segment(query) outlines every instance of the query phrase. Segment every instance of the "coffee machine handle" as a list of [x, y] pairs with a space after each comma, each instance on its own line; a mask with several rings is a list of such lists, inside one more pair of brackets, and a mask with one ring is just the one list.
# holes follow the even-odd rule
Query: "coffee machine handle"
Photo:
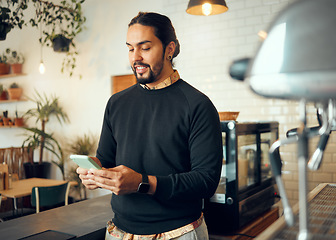
[[325, 148], [329, 139], [330, 133], [326, 134], [324, 134], [322, 135], [318, 144], [318, 146], [308, 163], [309, 170], [310, 169], [315, 171], [319, 169], [321, 164]]
[[[319, 169], [321, 164], [324, 152], [325, 149], [329, 139], [334, 123], [334, 117], [333, 119], [334, 113], [335, 103], [332, 101], [330, 101], [328, 107], [324, 105], [318, 109], [318, 119], [321, 126], [319, 130], [319, 135], [321, 135], [320, 140], [316, 149], [308, 163], [308, 168], [315, 171]], [[331, 116], [328, 115], [331, 114]]]
[[297, 136], [292, 136], [294, 137], [287, 138], [284, 140], [278, 140], [272, 144], [272, 145], [269, 151], [270, 161], [273, 174], [277, 185], [284, 209], [284, 215], [287, 225], [292, 226], [294, 225], [294, 215], [288, 200], [283, 182], [281, 176], [282, 162], [279, 151], [279, 146], [295, 142], [298, 140]]

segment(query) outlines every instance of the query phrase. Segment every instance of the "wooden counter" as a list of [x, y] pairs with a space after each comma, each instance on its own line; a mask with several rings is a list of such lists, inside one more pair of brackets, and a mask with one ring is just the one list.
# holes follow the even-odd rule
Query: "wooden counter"
[[[106, 222], [114, 216], [110, 204], [111, 194], [104, 196], [76, 203], [39, 213], [30, 215], [1, 223], [0, 224], [0, 239], [12, 240], [21, 238], [49, 230], [53, 230], [74, 235], [79, 239], [102, 240], [105, 238]], [[253, 239], [242, 235], [257, 236], [278, 218], [278, 208], [274, 208], [261, 216], [254, 221], [236, 233], [241, 235], [224, 236], [214, 235], [210, 235], [210, 240], [220, 240], [231, 239], [240, 240]]]
[[106, 222], [114, 216], [110, 204], [111, 194], [104, 196], [72, 204], [36, 214], [34, 214], [0, 223], [0, 239], [12, 240], [21, 238], [42, 232], [48, 230], [53, 230], [74, 235], [79, 239], [104, 239], [106, 228]]

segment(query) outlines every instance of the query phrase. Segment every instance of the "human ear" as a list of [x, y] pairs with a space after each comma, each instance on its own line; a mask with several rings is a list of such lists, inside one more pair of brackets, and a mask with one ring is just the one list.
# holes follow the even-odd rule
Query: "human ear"
[[[171, 60], [172, 56], [173, 57], [175, 50], [176, 46], [175, 42], [171, 41], [166, 47], [166, 58], [169, 60]], [[168, 59], [169, 58], [171, 59]]]

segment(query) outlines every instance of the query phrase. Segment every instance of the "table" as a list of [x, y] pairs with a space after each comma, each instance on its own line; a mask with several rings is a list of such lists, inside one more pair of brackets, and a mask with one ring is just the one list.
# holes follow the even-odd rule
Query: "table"
[[[8, 198], [13, 198], [15, 211], [16, 209], [17, 211], [17, 206], [16, 199], [21, 197], [30, 196], [32, 191], [32, 188], [37, 186], [41, 187], [48, 186], [53, 186], [62, 184], [66, 182], [67, 181], [61, 180], [50, 179], [38, 178], [30, 178], [28, 179], [24, 179], [12, 182], [12, 188], [4, 190], [1, 190], [0, 193], [4, 196]], [[69, 183], [73, 186], [77, 184], [77, 182], [72, 181]]]
[[0, 223], [0, 240], [15, 240], [35, 234], [48, 230], [53, 230], [75, 235], [77, 240], [91, 240], [100, 239], [104, 240], [107, 221], [113, 218], [114, 214], [111, 208], [110, 202], [111, 198], [111, 194], [110, 194], [99, 197], [82, 201], [41, 212], [37, 214], [33, 214], [7, 221]]

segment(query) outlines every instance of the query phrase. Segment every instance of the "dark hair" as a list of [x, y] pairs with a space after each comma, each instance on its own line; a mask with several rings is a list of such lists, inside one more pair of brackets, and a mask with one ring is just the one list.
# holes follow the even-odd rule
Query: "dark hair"
[[174, 58], [175, 57], [179, 54], [180, 50], [180, 45], [177, 39], [176, 35], [175, 30], [169, 18], [168, 17], [157, 13], [151, 12], [139, 12], [137, 16], [132, 19], [128, 26], [129, 27], [137, 23], [145, 26], [149, 26], [154, 28], [154, 33], [157, 38], [162, 42], [164, 50], [168, 44], [173, 41], [174, 42], [176, 46], [175, 51], [172, 57]]

